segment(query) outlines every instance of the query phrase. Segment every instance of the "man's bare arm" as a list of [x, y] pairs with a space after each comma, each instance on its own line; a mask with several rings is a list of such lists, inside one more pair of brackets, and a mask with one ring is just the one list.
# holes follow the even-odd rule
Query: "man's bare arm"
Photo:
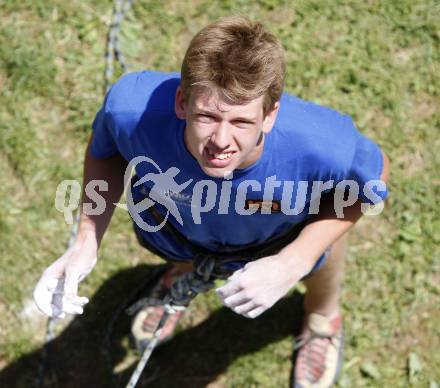
[[[114, 203], [118, 202], [124, 189], [124, 174], [128, 163], [118, 152], [118, 154], [102, 160], [97, 159], [91, 155], [90, 148], [91, 139], [85, 153], [83, 187], [81, 205], [80, 222], [78, 227], [77, 242], [81, 242], [85, 240], [96, 242], [97, 249], [109, 224], [115, 208]], [[105, 198], [105, 211], [100, 215], [86, 215], [83, 208], [83, 204], [89, 202], [94, 202], [87, 195], [85, 191], [85, 186], [92, 180], [102, 180], [108, 183], [108, 191], [103, 191], [99, 193]]]
[[[118, 201], [124, 188], [124, 175], [127, 163], [120, 154], [101, 160], [94, 158], [90, 152], [90, 140], [86, 152], [84, 166], [83, 193], [82, 195], [80, 219], [77, 236], [72, 246], [68, 248], [66, 252], [49, 266], [43, 273], [34, 290], [34, 299], [39, 309], [44, 313], [52, 317], [63, 318], [66, 313], [75, 314], [81, 314], [85, 305], [89, 300], [85, 297], [78, 296], [78, 285], [91, 272], [97, 261], [97, 254], [99, 246], [112, 216], [115, 207], [114, 203]], [[104, 212], [98, 215], [87, 215], [84, 209], [84, 203], [95, 202], [88, 197], [85, 188], [91, 180], [101, 180], [107, 182], [109, 190], [98, 193], [104, 198], [106, 206]]]
[[[294, 258], [300, 258], [311, 269], [316, 261], [322, 253], [353, 226], [362, 217], [361, 202], [357, 201], [354, 205], [347, 207], [344, 213], [344, 218], [337, 218], [333, 205], [333, 198], [327, 198], [327, 201], [322, 204], [322, 211], [314, 218], [312, 222], [305, 227], [300, 234], [297, 239], [283, 249], [279, 254], [287, 259], [298, 261], [299, 260]], [[380, 178], [383, 182], [387, 183], [390, 171], [390, 163], [388, 158], [382, 151], [383, 157], [383, 169]]]
[[[234, 272], [233, 276], [229, 278], [227, 284], [216, 290], [225, 305], [237, 313], [250, 318], [255, 318], [273, 305], [278, 300], [287, 293], [290, 288], [310, 271], [321, 254], [341, 236], [351, 228], [362, 215], [360, 200], [352, 206], [345, 209], [345, 218], [338, 218], [334, 206], [334, 202], [331, 198], [322, 203], [322, 209], [302, 231], [296, 239], [275, 255], [262, 258], [249, 263], [243, 268]], [[384, 164], [381, 179], [386, 182], [389, 174], [389, 160], [384, 156]]]

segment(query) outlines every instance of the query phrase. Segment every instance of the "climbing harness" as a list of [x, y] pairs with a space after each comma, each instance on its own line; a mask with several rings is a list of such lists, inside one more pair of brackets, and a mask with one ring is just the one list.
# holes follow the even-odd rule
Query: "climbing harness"
[[[240, 261], [250, 262], [266, 256], [274, 254], [296, 238], [305, 225], [303, 223], [296, 225], [281, 237], [277, 237], [261, 244], [249, 246], [239, 250], [221, 249], [215, 252], [193, 243], [180, 233], [173, 225], [155, 206], [151, 206], [147, 210], [157, 224], [163, 224], [164, 232], [169, 234], [179, 244], [190, 248], [193, 254], [194, 271], [180, 276], [172, 285], [163, 301], [146, 297], [139, 300], [126, 310], [129, 315], [133, 315], [141, 309], [148, 306], [163, 305], [164, 310], [151, 338], [127, 384], [126, 388], [131, 388], [135, 387], [160, 337], [161, 332], [170, 315], [187, 308], [192, 300], [201, 292], [205, 292], [213, 288], [215, 279], [225, 279], [232, 274], [232, 270], [226, 266], [230, 263]], [[147, 242], [142, 236], [137, 226], [133, 224], [134, 230], [139, 243], [150, 251], [169, 261], [170, 259]], [[135, 174], [132, 178], [130, 188], [139, 179]]]
[[[285, 235], [261, 244], [247, 247], [238, 251], [226, 251], [212, 252], [201, 246], [192, 243], [179, 232], [167, 219], [164, 224], [164, 230], [172, 236], [179, 244], [187, 246], [192, 250], [193, 254], [194, 271], [180, 276], [172, 285], [163, 301], [147, 297], [139, 300], [126, 310], [129, 315], [133, 315], [141, 309], [148, 306], [163, 305], [164, 310], [151, 338], [127, 384], [126, 388], [131, 388], [135, 387], [150, 357], [158, 342], [162, 330], [170, 315], [187, 308], [192, 300], [200, 293], [208, 291], [213, 288], [215, 279], [225, 279], [232, 274], [232, 270], [228, 268], [227, 264], [238, 260], [249, 262], [268, 255], [277, 253], [283, 247], [296, 238], [304, 225], [297, 225]], [[141, 245], [168, 260], [169, 259], [148, 244], [134, 223], [134, 228], [137, 238]], [[147, 210], [158, 224], [164, 223], [164, 216], [152, 205]], [[132, 183], [138, 178], [134, 175]]]

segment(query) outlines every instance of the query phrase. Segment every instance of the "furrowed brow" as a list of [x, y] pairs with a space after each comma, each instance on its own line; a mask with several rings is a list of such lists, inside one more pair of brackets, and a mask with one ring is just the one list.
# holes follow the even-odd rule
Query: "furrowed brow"
[[[195, 106], [193, 111], [195, 114], [210, 115], [208, 116], [218, 117], [218, 113], [214, 111], [208, 110], [204, 108]], [[253, 117], [249, 117], [239, 116], [238, 117], [234, 117], [231, 121], [235, 121], [246, 122], [251, 124], [255, 124], [257, 122], [257, 118]]]
[[216, 116], [216, 113], [212, 111], [206, 110], [202, 108], [197, 108], [197, 107], [194, 109], [195, 113], [200, 114], [204, 114], [209, 115]]
[[246, 122], [254, 124], [256, 123], [256, 118], [246, 117], [237, 117], [232, 120], [234, 121], [239, 121]]

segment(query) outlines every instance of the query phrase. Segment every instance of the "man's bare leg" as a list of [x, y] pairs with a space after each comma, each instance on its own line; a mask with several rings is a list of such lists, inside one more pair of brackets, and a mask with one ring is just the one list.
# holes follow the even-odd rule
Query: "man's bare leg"
[[321, 268], [304, 280], [307, 290], [305, 298], [305, 319], [300, 341], [296, 342], [297, 354], [294, 369], [293, 387], [312, 387], [327, 388], [333, 385], [342, 364], [343, 344], [343, 337], [342, 320], [339, 303], [344, 272], [344, 259], [346, 248], [346, 234], [333, 244], [328, 258]]
[[333, 244], [328, 257], [322, 267], [304, 280], [307, 290], [304, 303], [305, 309], [305, 318], [302, 333], [299, 340], [295, 343], [296, 351], [295, 365], [293, 370], [294, 374], [292, 387], [311, 387], [330, 388], [334, 383], [342, 364], [343, 346], [343, 335], [342, 320], [339, 303], [344, 272], [344, 260], [346, 248], [346, 234]]
[[306, 316], [312, 313], [317, 313], [331, 318], [335, 316], [339, 313], [339, 303], [344, 274], [344, 263], [347, 241], [347, 234], [345, 234], [333, 244], [329, 256], [323, 266], [304, 280], [307, 290], [304, 303]]

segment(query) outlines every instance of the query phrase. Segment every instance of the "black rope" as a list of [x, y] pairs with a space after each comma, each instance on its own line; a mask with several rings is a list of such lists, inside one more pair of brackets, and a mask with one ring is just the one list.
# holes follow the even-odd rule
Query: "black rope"
[[114, 2], [112, 18], [110, 28], [108, 32], [107, 41], [106, 54], [105, 58], [106, 64], [104, 74], [104, 93], [105, 95], [111, 86], [114, 70], [114, 58], [119, 63], [124, 73], [128, 72], [128, 67], [119, 46], [119, 36], [122, 22], [126, 14], [133, 4], [133, 0], [115, 0]]

